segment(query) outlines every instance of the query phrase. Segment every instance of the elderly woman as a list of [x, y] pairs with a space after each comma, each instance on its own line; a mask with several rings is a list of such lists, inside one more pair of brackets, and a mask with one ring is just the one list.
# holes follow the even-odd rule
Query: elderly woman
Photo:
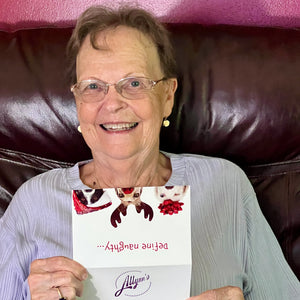
[[159, 152], [160, 127], [169, 125], [167, 119], [171, 113], [177, 84], [174, 60], [168, 34], [162, 25], [145, 11], [127, 8], [114, 11], [100, 7], [91, 7], [81, 16], [71, 38], [68, 49], [72, 82], [71, 89], [75, 97], [81, 133], [92, 152], [93, 160], [79, 163], [68, 169], [56, 169], [35, 177], [20, 188], [0, 222], [0, 264], [0, 299], [66, 299], [71, 300], [82, 294], [84, 281], [87, 277], [87, 270], [72, 258], [72, 226], [70, 190], [79, 189], [144, 186], [191, 185], [192, 225], [192, 250], [193, 260], [191, 294], [193, 300], [216, 299], [280, 300], [300, 298], [299, 283], [285, 261], [275, 238], [261, 213], [253, 190], [244, 173], [236, 166], [226, 160], [192, 155], [177, 155]]

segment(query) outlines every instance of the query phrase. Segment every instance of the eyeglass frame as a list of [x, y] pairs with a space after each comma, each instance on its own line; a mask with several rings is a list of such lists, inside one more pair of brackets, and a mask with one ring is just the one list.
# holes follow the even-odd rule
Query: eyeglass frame
[[70, 89], [73, 94], [76, 95], [76, 89], [78, 90], [77, 86], [83, 82], [99, 82], [103, 83], [104, 90], [103, 88], [104, 95], [102, 99], [94, 101], [91, 101], [91, 102], [83, 100], [83, 96], [80, 92], [78, 96], [82, 97], [82, 100], [87, 103], [94, 103], [102, 101], [105, 96], [108, 92], [110, 86], [115, 86], [115, 88], [118, 94], [119, 94], [126, 99], [131, 100], [135, 100], [122, 95], [122, 89], [117, 85], [121, 82], [125, 80], [132, 79], [146, 79], [150, 81], [152, 85], [149, 89], [145, 89], [145, 90], [149, 90], [153, 89], [155, 85], [162, 81], [168, 80], [170, 78], [164, 77], [158, 80], [153, 80], [147, 77], [137, 76], [129, 76], [131, 77], [126, 77], [119, 80], [115, 83], [108, 83], [99, 79], [91, 79], [83, 80], [72, 85]]

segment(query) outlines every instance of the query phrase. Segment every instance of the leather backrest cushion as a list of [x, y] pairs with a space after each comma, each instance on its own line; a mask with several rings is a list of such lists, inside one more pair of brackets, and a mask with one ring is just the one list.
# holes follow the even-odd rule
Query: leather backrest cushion
[[39, 174], [51, 169], [55, 168], [68, 167], [72, 165], [72, 163], [61, 162], [43, 158], [39, 157], [29, 154], [0, 148], [0, 217], [3, 215], [8, 205], [17, 189], [27, 180]]
[[300, 31], [279, 29], [218, 26], [206, 27], [190, 25], [173, 27], [173, 38], [178, 59], [180, 88], [177, 95], [176, 104], [171, 124], [173, 124], [172, 130], [167, 129], [164, 137], [166, 148], [176, 147], [177, 152], [192, 152], [225, 157], [241, 165], [269, 163], [292, 159], [300, 155], [300, 109], [299, 105], [300, 97]]
[[294, 162], [262, 165], [248, 168], [246, 172], [255, 190], [262, 211], [278, 240], [288, 262], [300, 280], [300, 193], [300, 160]]
[[0, 32], [0, 60], [1, 64], [0, 75], [0, 148], [10, 149], [44, 157], [64, 161], [78, 161], [91, 155], [81, 136], [76, 129], [78, 125], [74, 100], [65, 73], [66, 66], [65, 53], [65, 47], [71, 33], [71, 29], [35, 29], [19, 31], [11, 34]]

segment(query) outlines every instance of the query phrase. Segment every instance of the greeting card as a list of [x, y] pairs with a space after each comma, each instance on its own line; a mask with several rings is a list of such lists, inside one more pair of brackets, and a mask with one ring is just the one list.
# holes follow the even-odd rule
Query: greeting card
[[73, 224], [73, 258], [88, 269], [89, 277], [85, 284], [83, 299], [96, 300], [118, 300], [151, 300], [155, 299], [174, 300], [182, 300], [189, 297], [191, 273], [191, 239], [190, 216], [190, 186], [162, 186], [160, 187], [140, 187], [90, 190], [72, 190]]

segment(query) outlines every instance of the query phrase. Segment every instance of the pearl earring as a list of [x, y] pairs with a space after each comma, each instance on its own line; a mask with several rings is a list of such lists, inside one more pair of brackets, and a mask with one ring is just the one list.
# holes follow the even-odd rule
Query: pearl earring
[[168, 127], [170, 125], [170, 121], [165, 118], [164, 118], [163, 122], [163, 126], [166, 127]]
[[78, 132], [82, 133], [80, 132], [82, 132], [81, 129], [80, 124], [77, 128]]

